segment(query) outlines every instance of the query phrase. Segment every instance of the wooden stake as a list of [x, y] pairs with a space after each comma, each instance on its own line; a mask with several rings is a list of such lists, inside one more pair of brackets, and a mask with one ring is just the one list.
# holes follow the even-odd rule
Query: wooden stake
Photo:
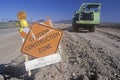
[[[25, 54], [25, 61], [28, 61], [29, 60], [28, 55]], [[30, 75], [32, 74], [30, 70], [28, 72], [28, 76], [32, 76]]]
[[[61, 73], [63, 72], [62, 63], [63, 62], [59, 62], [59, 65]], [[59, 45], [59, 52], [62, 58], [62, 56], [61, 45]]]
[[59, 65], [61, 73], [63, 73], [62, 64], [63, 63], [59, 62]]
[[[29, 61], [28, 55], [24, 54], [25, 58], [25, 62]], [[28, 72], [28, 76], [32, 76], [30, 75], [32, 74], [30, 70]], [[23, 37], [22, 41], [24, 44], [24, 40], [25, 40]]]

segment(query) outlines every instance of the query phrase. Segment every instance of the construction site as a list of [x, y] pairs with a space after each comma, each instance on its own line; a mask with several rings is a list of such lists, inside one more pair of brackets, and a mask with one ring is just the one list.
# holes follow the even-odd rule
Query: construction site
[[[51, 19], [47, 17], [47, 20], [40, 22], [29, 23], [29, 29], [26, 29], [24, 25], [24, 27], [16, 27], [17, 20], [16, 22], [3, 22], [5, 23], [0, 22], [0, 76], [0, 80], [120, 80], [120, 27], [120, 23], [101, 23], [100, 20], [101, 15], [100, 15], [102, 8], [101, 3], [83, 3], [80, 8], [73, 13], [71, 22], [67, 23], [65, 21], [61, 22], [52, 22], [52, 20]], [[18, 14], [18, 21], [25, 20], [26, 20], [25, 17]], [[49, 55], [54, 55], [53, 59], [52, 56], [48, 61], [44, 62], [42, 62], [48, 59], [45, 59], [51, 56]], [[17, 31], [21, 29], [19, 28], [23, 28], [23, 30], [21, 31]]]

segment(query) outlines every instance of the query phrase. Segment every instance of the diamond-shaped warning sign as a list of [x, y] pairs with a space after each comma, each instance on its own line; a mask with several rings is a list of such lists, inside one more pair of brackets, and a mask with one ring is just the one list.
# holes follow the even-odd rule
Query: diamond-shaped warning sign
[[35, 57], [41, 57], [46, 56], [52, 54], [54, 54], [56, 51], [60, 42], [63, 32], [60, 30], [59, 30], [49, 27], [46, 26], [38, 23], [34, 23], [34, 25], [33, 23], [29, 32], [23, 45], [21, 50], [23, 54], [24, 53]]

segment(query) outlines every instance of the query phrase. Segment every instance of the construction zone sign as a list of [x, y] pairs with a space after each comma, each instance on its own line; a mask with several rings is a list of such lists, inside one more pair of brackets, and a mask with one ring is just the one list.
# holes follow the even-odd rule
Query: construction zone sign
[[21, 50], [23, 54], [24, 53], [30, 55], [34, 57], [42, 57], [47, 56], [51, 54], [54, 54], [56, 52], [60, 42], [63, 32], [60, 30], [55, 29], [46, 25], [41, 24], [37, 23], [33, 23], [27, 35], [24, 43]]

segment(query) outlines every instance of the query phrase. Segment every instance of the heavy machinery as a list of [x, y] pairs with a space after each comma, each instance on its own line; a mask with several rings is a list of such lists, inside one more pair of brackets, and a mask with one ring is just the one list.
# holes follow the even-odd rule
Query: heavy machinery
[[72, 25], [75, 31], [79, 31], [79, 29], [88, 30], [90, 31], [88, 32], [95, 32], [95, 26], [100, 24], [100, 18], [101, 4], [99, 3], [83, 3], [80, 8], [76, 11], [75, 12], [75, 13], [72, 20]]

